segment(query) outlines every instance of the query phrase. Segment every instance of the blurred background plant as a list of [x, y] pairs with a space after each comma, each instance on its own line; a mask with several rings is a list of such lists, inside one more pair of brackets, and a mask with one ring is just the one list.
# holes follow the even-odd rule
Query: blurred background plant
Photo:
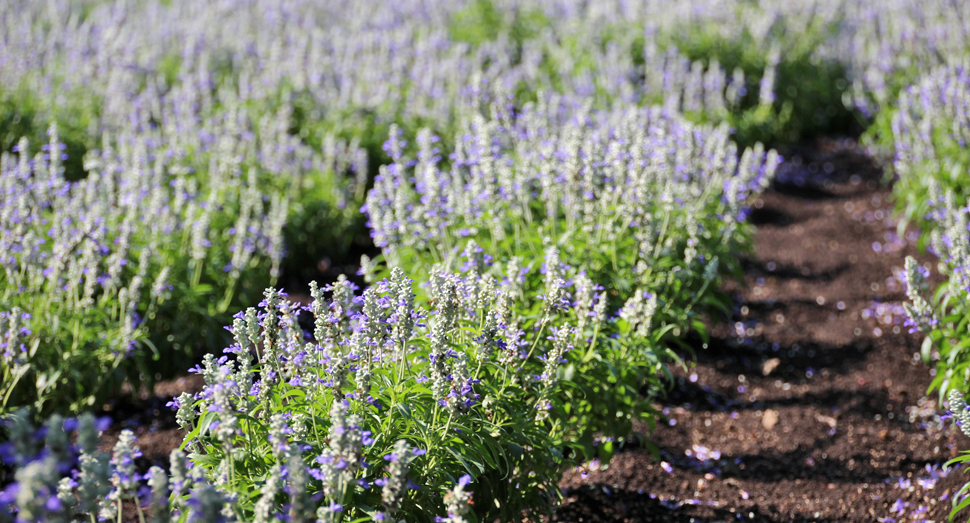
[[776, 152], [765, 153], [760, 143], [739, 157], [725, 127], [697, 126], [662, 108], [591, 111], [571, 97], [553, 97], [541, 99], [513, 116], [494, 104], [491, 117], [475, 116], [455, 140], [456, 149], [447, 156], [430, 130], [419, 131], [414, 156], [405, 153], [408, 144], [394, 127], [386, 147], [394, 162], [381, 168], [365, 207], [374, 238], [389, 266], [400, 266], [415, 274], [433, 274], [437, 266], [464, 271], [473, 266], [480, 274], [484, 261], [521, 266], [522, 288], [551, 298], [550, 279], [564, 278], [566, 296], [589, 314], [596, 305], [605, 314], [624, 309], [619, 322], [607, 322], [581, 337], [602, 340], [599, 349], [580, 347], [570, 353], [567, 379], [576, 387], [565, 392], [579, 455], [593, 453], [594, 437], [623, 438], [632, 431], [632, 420], [643, 417], [652, 425], [656, 415], [647, 405], [663, 388], [664, 363], [676, 359], [670, 348], [689, 349], [682, 340], [690, 330], [707, 337], [702, 315], [726, 310], [729, 299], [717, 290], [720, 277], [739, 273], [739, 257], [747, 248], [746, 201], [766, 187], [778, 162]]

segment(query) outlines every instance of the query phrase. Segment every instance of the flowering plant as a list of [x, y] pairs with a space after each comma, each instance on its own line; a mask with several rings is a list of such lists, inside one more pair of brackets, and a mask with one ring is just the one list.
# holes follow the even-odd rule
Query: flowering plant
[[319, 521], [349, 521], [361, 518], [422, 521], [451, 510], [444, 492], [454, 484], [474, 486], [476, 518], [519, 519], [525, 510], [546, 510], [558, 501], [563, 425], [549, 411], [558, 397], [560, 360], [573, 338], [569, 328], [554, 331], [547, 324], [556, 324], [560, 310], [551, 307], [543, 317], [543, 327], [529, 337], [519, 331], [513, 282], [503, 283], [489, 275], [465, 276], [435, 271], [430, 282], [435, 308], [416, 307], [411, 282], [398, 268], [389, 277], [355, 297], [353, 284], [343, 279], [324, 289], [310, 287], [314, 300], [306, 309], [313, 315], [313, 334], [303, 331], [298, 320], [302, 307], [287, 301], [277, 291], [267, 290], [261, 312], [251, 308], [237, 317], [232, 327], [235, 343], [220, 360], [210, 356], [199, 369], [207, 383], [197, 400], [185, 393], [176, 400], [179, 419], [188, 432], [183, 446], [192, 461], [205, 470], [215, 486], [232, 500], [235, 517], [263, 521], [284, 510], [316, 513]]
[[61, 148], [56, 129], [52, 128], [50, 145], [32, 159], [25, 139], [20, 141], [17, 161], [5, 153], [0, 159], [0, 190], [5, 196], [0, 203], [0, 357], [3, 363], [0, 373], [0, 413], [6, 413], [11, 406], [29, 405], [42, 412], [65, 407], [75, 411], [90, 407], [118, 388], [127, 376], [142, 370], [135, 366], [125, 366], [127, 357], [145, 347], [148, 341], [142, 318], [154, 314], [167, 291], [167, 268], [153, 267], [149, 249], [134, 256], [137, 262], [129, 265], [131, 229], [109, 221], [104, 204], [91, 198], [95, 184], [73, 184], [63, 179]]
[[[286, 114], [280, 113], [273, 126], [265, 119], [255, 130], [239, 113], [239, 101], [229, 89], [220, 91], [218, 104], [206, 120], [179, 107], [203, 95], [187, 87], [170, 90], [168, 98], [149, 110], [134, 110], [132, 126], [102, 141], [102, 148], [85, 155], [85, 179], [68, 181], [57, 126], [51, 128], [50, 140], [34, 158], [25, 139], [19, 143], [16, 155], [3, 154], [0, 160], [0, 268], [0, 312], [17, 318], [0, 325], [4, 363], [0, 384], [0, 413], [12, 406], [32, 405], [39, 414], [63, 407], [75, 412], [101, 403], [127, 380], [134, 390], [160, 376], [180, 371], [176, 354], [193, 354], [227, 341], [221, 326], [242, 304], [253, 301], [265, 285], [276, 283], [282, 268], [285, 227], [294, 239], [329, 225], [336, 234], [349, 221], [346, 201], [353, 198], [353, 186], [342, 174], [354, 171], [366, 173], [366, 161], [353, 146], [332, 138], [323, 152], [311, 151], [285, 132]], [[322, 207], [339, 208], [344, 209], [316, 217], [313, 226], [307, 216]]]
[[[943, 219], [941, 214], [946, 212], [946, 198], [954, 198], [958, 203], [970, 197], [970, 186], [965, 182], [970, 169], [970, 156], [967, 146], [970, 135], [970, 86], [970, 62], [965, 59], [951, 59], [949, 64], [936, 67], [919, 77], [916, 82], [901, 90], [892, 110], [883, 111], [868, 133], [870, 140], [888, 150], [891, 155], [891, 173], [895, 179], [893, 188], [897, 210], [903, 217], [900, 227], [913, 222], [928, 231]], [[930, 238], [924, 234], [924, 243]]]
[[[919, 265], [913, 257], [907, 257], [905, 265], [905, 278], [909, 302], [904, 304], [911, 332], [922, 332], [925, 336], [921, 350], [924, 361], [936, 366], [930, 390], [939, 389], [941, 405], [946, 400], [953, 418], [964, 433], [970, 434], [970, 414], [965, 399], [966, 392], [970, 386], [970, 336], [967, 331], [970, 324], [970, 243], [967, 238], [970, 211], [965, 207], [955, 205], [953, 192], [948, 192], [943, 205], [932, 213], [938, 221], [930, 234], [932, 249], [940, 259], [939, 267], [946, 279], [932, 294], [928, 281], [929, 270]], [[964, 495], [970, 488], [969, 482], [955, 498], [951, 518], [970, 505], [970, 498]], [[946, 465], [970, 463], [970, 452], [965, 451]]]
[[[415, 157], [407, 156], [405, 140], [393, 132], [387, 146], [394, 163], [382, 168], [366, 205], [374, 238], [388, 263], [422, 273], [441, 263], [448, 269], [482, 273], [490, 263], [521, 266], [518, 281], [527, 292], [542, 293], [546, 300], [568, 299], [577, 317], [574, 348], [564, 373], [573, 385], [564, 392], [575, 443], [589, 453], [595, 436], [626, 437], [634, 418], [654, 419], [639, 393], [650, 397], [662, 388], [658, 375], [673, 355], [668, 349], [692, 328], [704, 335], [706, 330], [696, 314], [724, 307], [714, 284], [719, 275], [737, 270], [737, 253], [744, 249], [746, 198], [766, 185], [777, 163], [777, 155], [758, 146], [739, 157], [724, 128], [698, 127], [660, 108], [597, 112], [572, 104], [570, 97], [551, 97], [514, 115], [495, 105], [492, 118], [477, 117], [468, 122], [447, 162], [430, 131], [419, 132]], [[622, 308], [616, 321], [603, 317]], [[536, 310], [523, 309], [525, 317], [538, 315]]]

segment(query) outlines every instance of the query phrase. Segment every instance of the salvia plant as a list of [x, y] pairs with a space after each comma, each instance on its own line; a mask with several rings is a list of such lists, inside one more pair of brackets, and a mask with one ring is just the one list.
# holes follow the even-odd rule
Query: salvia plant
[[[908, 302], [904, 304], [911, 332], [919, 332], [925, 335], [922, 347], [923, 360], [937, 368], [930, 388], [939, 390], [941, 403], [946, 399], [956, 424], [965, 432], [970, 431], [970, 411], [966, 407], [965, 396], [970, 387], [970, 243], [967, 232], [970, 228], [970, 212], [965, 200], [958, 200], [951, 189], [941, 196], [937, 190], [938, 201], [930, 215], [934, 229], [930, 232], [932, 252], [941, 259], [938, 265], [945, 279], [935, 290], [928, 284], [929, 270], [918, 264], [914, 258], [907, 257], [904, 270]], [[970, 505], [968, 498], [962, 495], [955, 498], [951, 518]], [[949, 464], [962, 464], [970, 461], [970, 453], [964, 452]], [[970, 490], [969, 483], [962, 488], [961, 495]]]
[[4, 196], [0, 203], [0, 316], [0, 334], [3, 364], [0, 385], [0, 413], [15, 405], [30, 405], [40, 410], [50, 409], [49, 403], [73, 410], [90, 407], [125, 379], [127, 370], [137, 373], [139, 368], [123, 366], [131, 354], [144, 352], [147, 338], [143, 318], [152, 315], [168, 293], [168, 267], [152, 266], [152, 250], [131, 245], [135, 219], [113, 205], [95, 179], [75, 184], [63, 179], [60, 144], [55, 127], [44, 150], [32, 157], [26, 140], [21, 140], [17, 157], [4, 154], [0, 158], [0, 185]]
[[[516, 302], [527, 298], [515, 295], [515, 275], [502, 279], [436, 271], [429, 284], [436, 296], [433, 307], [416, 306], [412, 282], [396, 267], [390, 276], [356, 296], [354, 285], [343, 279], [323, 289], [311, 285], [312, 303], [305, 308], [287, 301], [278, 291], [267, 290], [261, 310], [249, 309], [236, 317], [232, 327], [235, 342], [223, 358], [207, 357], [198, 370], [206, 379], [205, 389], [195, 397], [185, 394], [177, 399], [178, 418], [188, 432], [182, 449], [232, 503], [233, 517], [243, 520], [274, 521], [287, 511], [299, 520], [313, 513], [319, 521], [398, 520], [421, 521], [448, 514], [455, 521], [520, 519], [528, 511], [539, 514], [558, 502], [565, 425], [559, 377], [566, 353], [577, 339], [565, 320], [568, 311], [558, 306], [545, 308], [539, 329], [523, 331]], [[475, 489], [474, 507], [461, 508], [464, 487]], [[300, 311], [308, 311], [313, 318], [313, 331], [304, 331], [299, 322]]]
[[970, 173], [970, 155], [967, 148], [970, 135], [970, 62], [963, 58], [932, 69], [900, 93], [893, 113], [889, 129], [875, 127], [873, 132], [884, 132], [893, 155], [892, 173], [896, 179], [894, 186], [897, 208], [904, 218], [902, 225], [913, 221], [927, 229], [932, 228], [931, 222], [940, 214], [933, 210], [942, 205], [944, 193], [950, 190], [959, 201], [970, 197], [966, 180]]
[[[697, 126], [659, 107], [611, 112], [589, 111], [571, 99], [555, 97], [513, 114], [496, 104], [490, 118], [479, 116], [469, 121], [447, 158], [430, 131], [419, 132], [414, 157], [405, 152], [406, 141], [394, 133], [386, 145], [395, 161], [381, 170], [365, 206], [375, 242], [392, 265], [429, 267], [455, 257], [471, 239], [487, 259], [504, 262], [515, 259], [541, 260], [552, 246], [561, 262], [608, 291], [607, 298], [617, 308], [639, 288], [657, 297], [662, 317], [669, 307], [682, 308], [702, 302], [712, 276], [731, 271], [744, 241], [747, 198], [766, 187], [779, 160], [774, 150], [766, 154], [760, 145], [739, 155], [724, 127]], [[541, 273], [557, 270], [546, 260]], [[543, 277], [533, 270], [532, 282]]]
[[[207, 476], [204, 468], [193, 466], [181, 449], [173, 450], [169, 458], [169, 472], [155, 465], [142, 475], [136, 461], [142, 456], [133, 432], [123, 429], [109, 453], [98, 450], [102, 432], [108, 425], [108, 419], [96, 419], [90, 413], [67, 419], [54, 414], [39, 428], [35, 428], [27, 410], [9, 415], [5, 428], [11, 440], [0, 445], [0, 466], [16, 471], [0, 492], [0, 522], [23, 523], [90, 521], [190, 522], [195, 521], [339, 521], [357, 509], [331, 503], [324, 506], [305, 489], [324, 471], [334, 479], [323, 483], [339, 489], [359, 488], [362, 480], [352, 481], [360, 463], [347, 465], [342, 461], [311, 468], [297, 457], [301, 450], [296, 446], [285, 452], [291, 459], [284, 465], [273, 465], [253, 510], [247, 513], [240, 504], [238, 497], [227, 492], [223, 485]], [[378, 493], [379, 510], [373, 513], [373, 519], [379, 521], [400, 521], [406, 512], [402, 505], [408, 491], [419, 488], [413, 483], [410, 463], [426, 453], [399, 440], [384, 457], [386, 475], [370, 488]], [[437, 500], [443, 511], [438, 521], [474, 521], [471, 475], [464, 474], [443, 490]], [[348, 430], [333, 437], [346, 453], [337, 459], [351, 458], [371, 440], [355, 426], [337, 426]], [[355, 415], [346, 416], [346, 408], [339, 402], [335, 408], [338, 420], [353, 423], [359, 421]], [[291, 435], [285, 421], [277, 420], [275, 428]], [[285, 499], [284, 504], [276, 503], [276, 498]]]
[[[237, 84], [249, 109], [262, 114], [286, 108], [293, 113], [292, 132], [315, 147], [328, 132], [360, 140], [372, 159], [381, 155], [379, 138], [394, 121], [412, 134], [424, 125], [450, 139], [458, 123], [495, 85], [516, 92], [519, 103], [534, 99], [539, 90], [581, 94], [601, 105], [668, 103], [703, 121], [729, 121], [745, 146], [758, 140], [793, 141], [810, 129], [824, 128], [833, 115], [807, 107], [817, 101], [836, 107], [850, 80], [837, 64], [852, 62], [854, 69], [878, 69], [868, 62], [856, 64], [857, 55], [883, 61], [886, 54], [864, 53], [848, 44], [859, 33], [897, 47], [900, 39], [885, 39], [871, 10], [844, 9], [836, 2], [808, 1], [780, 5], [735, 1], [701, 2], [672, 6], [667, 2], [530, 2], [481, 0], [437, 3], [371, 1], [349, 11], [341, 3], [268, 0], [246, 3], [229, 10], [223, 6], [180, 0], [169, 2], [53, 2], [4, 5], [5, 69], [0, 81], [0, 99], [7, 101], [11, 131], [4, 133], [8, 148], [21, 136], [56, 119], [73, 136], [68, 145], [73, 155], [98, 146], [100, 135], [129, 121], [132, 107], [155, 105], [170, 87]], [[923, 55], [931, 56], [957, 27], [943, 0], [928, 20], [951, 24], [915, 46]], [[894, 16], [910, 22], [921, 13], [896, 10]], [[193, 112], [208, 113], [211, 100], [204, 100]], [[815, 73], [809, 83], [793, 77], [799, 73]], [[218, 29], [217, 20], [241, 30]], [[76, 175], [80, 175], [80, 158], [74, 157]]]
[[[970, 248], [967, 238], [969, 228], [967, 204], [970, 175], [970, 158], [967, 154], [969, 91], [966, 52], [956, 48], [940, 53], [928, 62], [944, 64], [921, 70], [911, 84], [899, 90], [894, 110], [881, 113], [870, 133], [875, 141], [891, 151], [896, 205], [902, 216], [900, 229], [914, 222], [922, 228], [921, 244], [927, 246], [939, 259], [938, 267], [944, 281], [933, 290], [928, 283], [929, 270], [910, 258], [906, 259], [905, 274], [908, 302], [905, 306], [911, 331], [925, 334], [922, 350], [924, 360], [936, 367], [931, 389], [939, 389], [941, 403], [946, 399], [956, 424], [964, 431], [968, 430], [965, 397], [970, 379], [970, 360], [968, 356], [970, 315]], [[970, 505], [970, 498], [964, 495], [970, 487], [969, 482], [954, 500], [951, 519]], [[962, 464], [970, 460], [970, 454], [964, 452], [950, 464]]]
[[[20, 141], [16, 156], [4, 153], [0, 159], [4, 197], [0, 205], [0, 256], [4, 270], [0, 278], [0, 307], [4, 315], [4, 365], [0, 411], [12, 405], [33, 405], [40, 413], [56, 406], [74, 411], [95, 405], [107, 394], [115, 393], [126, 378], [136, 386], [170, 364], [172, 350], [178, 351], [185, 339], [174, 340], [172, 322], [182, 319], [189, 324], [203, 325], [234, 305], [233, 295], [258, 273], [275, 277], [283, 252], [282, 229], [288, 212], [286, 196], [279, 194], [265, 202], [251, 170], [247, 181], [231, 155], [213, 155], [209, 180], [189, 176], [194, 167], [172, 152], [181, 145], [165, 150], [165, 136], [130, 135], [104, 143], [104, 150], [87, 158], [89, 176], [75, 183], [65, 179], [62, 148], [56, 127], [52, 127], [50, 141], [33, 157], [27, 140]], [[149, 371], [146, 361], [160, 350], [166, 355], [163, 365]], [[237, 148], [227, 134], [222, 144]], [[205, 336], [204, 327], [194, 333]]]
[[[4, 269], [0, 309], [18, 319], [5, 327], [5, 361], [0, 411], [11, 405], [33, 405], [40, 412], [57, 405], [75, 410], [91, 407], [127, 379], [135, 386], [158, 373], [170, 374], [178, 370], [173, 354], [193, 354], [201, 348], [222, 342], [221, 323], [265, 285], [277, 282], [284, 254], [285, 227], [308, 234], [300, 224], [316, 213], [316, 231], [328, 225], [333, 235], [353, 233], [337, 224], [349, 222], [356, 185], [364, 187], [359, 177], [340, 181], [310, 174], [357, 171], [366, 177], [366, 157], [353, 145], [329, 136], [320, 150], [312, 150], [287, 133], [288, 114], [278, 113], [254, 123], [230, 88], [219, 90], [215, 96], [201, 89], [171, 89], [164, 100], [133, 111], [130, 127], [102, 138], [101, 148], [85, 155], [86, 178], [69, 182], [64, 169], [65, 153], [56, 126], [51, 128], [49, 143], [33, 158], [27, 140], [19, 142], [15, 155], [2, 155], [3, 200], [0, 204], [0, 255]], [[204, 119], [190, 109], [206, 102], [206, 95], [215, 98], [222, 108]], [[151, 354], [161, 361], [148, 370], [146, 360]]]
[[[893, 153], [892, 170], [897, 209], [902, 213], [901, 228], [914, 222], [923, 228], [922, 241], [939, 259], [938, 267], [945, 281], [932, 290], [927, 282], [929, 271], [911, 258], [907, 258], [905, 270], [908, 302], [905, 306], [913, 332], [918, 331], [925, 335], [922, 351], [924, 360], [936, 366], [936, 372], [931, 388], [939, 390], [941, 401], [946, 398], [958, 426], [967, 431], [965, 397], [970, 379], [970, 360], [968, 356], [970, 315], [970, 248], [967, 238], [969, 228], [967, 199], [970, 195], [970, 157], [967, 153], [970, 95], [967, 60], [954, 51], [946, 64], [925, 71], [913, 84], [901, 90], [894, 111], [879, 120], [872, 131]], [[970, 499], [963, 495], [955, 497], [951, 518], [970, 505]], [[950, 463], [957, 464], [968, 462], [970, 454], [964, 453]]]
[[[669, 349], [692, 329], [706, 336], [698, 313], [724, 307], [715, 290], [718, 277], [736, 270], [737, 256], [744, 246], [746, 201], [766, 186], [777, 163], [777, 155], [758, 146], [738, 156], [725, 128], [698, 127], [659, 107], [604, 113], [578, 107], [568, 98], [555, 97], [512, 115], [496, 104], [491, 119], [479, 116], [470, 120], [447, 160], [430, 131], [419, 132], [414, 156], [408, 156], [409, 145], [394, 131], [386, 146], [395, 162], [382, 168], [365, 206], [374, 238], [389, 266], [403, 266], [414, 272], [435, 271], [439, 267], [476, 275], [488, 274], [490, 265], [518, 267], [517, 291], [541, 294], [547, 306], [566, 300], [578, 316], [574, 336], [599, 344], [576, 343], [564, 375], [576, 386], [566, 391], [576, 430], [573, 440], [591, 454], [595, 434], [624, 437], [631, 429], [630, 420], [641, 416], [652, 422], [654, 414], [644, 409], [637, 389], [656, 392], [657, 376], [670, 356]], [[437, 303], [433, 276], [421, 299]], [[620, 310], [616, 321], [603, 321], [602, 316]]]
[[52, 0], [45, 2], [14, 2], [3, 5], [4, 70], [0, 77], [0, 96], [5, 112], [4, 147], [10, 147], [24, 134], [40, 135], [54, 119], [73, 137], [67, 142], [77, 172], [83, 151], [98, 146], [100, 133], [128, 121], [131, 106], [154, 102], [151, 86], [162, 81], [164, 91], [191, 78], [218, 87], [226, 80], [241, 85], [247, 105], [260, 113], [288, 106], [294, 113], [294, 132], [315, 146], [325, 131], [360, 138], [372, 157], [380, 155], [378, 137], [395, 120], [411, 133], [428, 125], [449, 139], [460, 119], [490, 85], [517, 91], [522, 102], [533, 98], [539, 90], [580, 93], [603, 104], [651, 104], [669, 101], [704, 120], [729, 121], [746, 146], [757, 140], [791, 141], [846, 118], [840, 101], [870, 117], [893, 105], [897, 93], [925, 68], [966, 53], [970, 22], [959, 2], [895, 0], [888, 3], [805, 0], [787, 3], [711, 0], [696, 0], [675, 5], [659, 0], [631, 3], [614, 0], [521, 2], [517, 0], [474, 0], [436, 3], [371, 0], [352, 10], [337, 2], [262, 0], [233, 6], [177, 0], [168, 2], [79, 2]]

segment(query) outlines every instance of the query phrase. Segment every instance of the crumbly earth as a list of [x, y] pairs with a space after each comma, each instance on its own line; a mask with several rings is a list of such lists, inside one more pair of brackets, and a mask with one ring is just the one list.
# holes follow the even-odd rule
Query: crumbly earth
[[877, 522], [946, 521], [954, 494], [967, 479], [961, 471], [942, 472], [941, 466], [970, 441], [939, 420], [935, 395], [925, 398], [932, 371], [918, 357], [922, 338], [908, 333], [900, 305], [905, 298], [901, 272], [906, 254], [930, 264], [933, 258], [917, 254], [914, 231], [899, 239], [891, 213], [890, 191], [880, 184], [881, 171], [849, 141], [825, 141], [812, 148], [791, 150], [775, 184], [755, 203], [751, 219], [757, 227], [754, 253], [745, 263], [745, 282], [727, 286], [736, 296], [732, 318], [718, 323], [707, 347], [697, 349], [694, 367], [679, 370], [670, 396], [661, 407], [670, 418], [647, 437], [661, 449], [658, 460], [645, 448], [631, 448], [617, 454], [607, 468], [596, 462], [569, 472], [562, 484], [566, 499], [552, 522], [683, 522], [772, 521]]
[[[661, 408], [669, 417], [645, 437], [660, 448], [659, 458], [631, 439], [606, 467], [596, 462], [568, 471], [562, 483], [565, 501], [551, 522], [902, 522], [945, 521], [955, 492], [967, 479], [961, 471], [944, 472], [940, 466], [970, 441], [939, 420], [935, 396], [926, 397], [932, 371], [917, 358], [921, 340], [902, 325], [904, 290], [899, 274], [907, 253], [929, 264], [933, 258], [916, 253], [914, 232], [897, 238], [888, 191], [880, 181], [883, 172], [850, 141], [842, 139], [790, 150], [774, 185], [754, 205], [750, 220], [757, 226], [754, 252], [745, 262], [745, 281], [725, 286], [736, 298], [731, 318], [712, 318], [712, 338], [705, 348], [699, 344], [691, 368], [675, 370], [676, 381]], [[155, 394], [133, 404], [127, 401], [111, 406], [116, 428], [104, 438], [105, 450], [112, 446], [121, 427], [136, 431], [142, 451], [141, 465], [166, 464], [168, 453], [183, 439], [165, 402], [179, 392], [201, 390], [198, 375], [156, 385]]]

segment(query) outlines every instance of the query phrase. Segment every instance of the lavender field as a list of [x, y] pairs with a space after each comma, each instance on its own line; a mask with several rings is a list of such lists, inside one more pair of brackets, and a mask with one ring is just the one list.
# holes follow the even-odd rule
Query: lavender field
[[[672, 426], [667, 402], [741, 309], [769, 202], [785, 189], [808, 199], [800, 168], [804, 146], [827, 137], [850, 140], [877, 170], [869, 190], [888, 190], [893, 236], [913, 250], [898, 276], [900, 319], [919, 344], [921, 386], [943, 416], [958, 469], [970, 456], [970, 406], [970, 41], [970, 6], [956, 0], [641, 1], [599, 0], [328, 1], [313, 0], [24, 0], [0, 5], [0, 522], [110, 521], [469, 522], [563, 520], [564, 486], [575, 470], [603, 467], [634, 443], [656, 463], [669, 462], [653, 434], [656, 425]], [[201, 376], [200, 386], [168, 400], [180, 445], [162, 460], [143, 457], [134, 431], [111, 429], [111, 405], [141, 397], [189, 372]], [[970, 517], [966, 486], [943, 497], [953, 520]], [[892, 510], [869, 521], [931, 521], [920, 511]], [[845, 181], [827, 160], [825, 190]], [[688, 521], [644, 512], [635, 521]]]

